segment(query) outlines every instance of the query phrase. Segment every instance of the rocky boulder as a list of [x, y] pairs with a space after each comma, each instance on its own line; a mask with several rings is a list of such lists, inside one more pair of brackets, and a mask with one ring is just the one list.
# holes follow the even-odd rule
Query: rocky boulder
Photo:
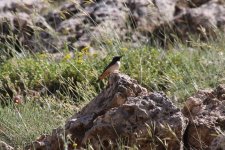
[[43, 150], [47, 149], [57, 150], [65, 148], [65, 145], [68, 149], [81, 148], [86, 148], [90, 146], [95, 149], [116, 149], [123, 144], [127, 147], [136, 147], [140, 149], [210, 149], [214, 150], [219, 149], [224, 149], [225, 137], [225, 85], [220, 85], [215, 89], [200, 90], [195, 94], [187, 99], [182, 110], [178, 109], [163, 93], [157, 92], [149, 92], [143, 87], [138, 84], [136, 80], [130, 78], [129, 76], [121, 74], [112, 74], [109, 78], [108, 84], [106, 88], [79, 112], [66, 121], [65, 126], [54, 129], [51, 135], [43, 135], [26, 148]]
[[25, 50], [33, 52], [38, 52], [43, 51], [54, 52], [56, 47], [57, 40], [53, 34], [54, 32], [42, 16], [49, 6], [49, 3], [41, 0], [27, 0], [23, 1], [17, 0], [11, 0], [7, 1], [0, 1], [0, 39], [1, 45], [4, 49], [1, 52], [1, 54], [9, 53], [9, 55], [13, 53], [12, 51], [15, 50], [18, 52]]
[[70, 149], [86, 147], [91, 144], [94, 149], [113, 149], [118, 148], [120, 144], [132, 147], [135, 145], [140, 149], [162, 149], [166, 147], [169, 149], [183, 149], [183, 143], [182, 139], [188, 122], [179, 109], [162, 93], [153, 92], [155, 93], [148, 92], [145, 88], [139, 85], [136, 80], [130, 78], [129, 76], [121, 74], [112, 74], [109, 79], [109, 82], [107, 87], [78, 113], [71, 117], [66, 123], [64, 128], [59, 128], [54, 130], [51, 135], [43, 135], [32, 144], [28, 149], [36, 149], [43, 150], [47, 149], [56, 150], [63, 149], [65, 145]]
[[19, 0], [9, 0], [5, 1], [0, 1], [0, 12], [10, 12], [8, 11], [16, 13], [17, 12], [23, 12], [28, 14], [37, 13], [42, 13], [49, 7], [49, 3], [48, 3], [43, 0], [21, 0], [23, 1]]
[[26, 50], [32, 52], [38, 52], [43, 51], [52, 52], [56, 52], [56, 47], [59, 47], [60, 43], [59, 41], [54, 35], [53, 29], [51, 28], [42, 16], [32, 16], [32, 17], [26, 13], [22, 12], [19, 12], [15, 14], [11, 12], [0, 13], [0, 36], [1, 46], [5, 48], [4, 50], [8, 50], [8, 46], [10, 50], [11, 49], [21, 52], [22, 50]]
[[[188, 1], [184, 0], [108, 0], [88, 1], [78, 0], [74, 2], [59, 3], [59, 6], [54, 6], [54, 9], [47, 9], [52, 6], [45, 1], [39, 0], [33, 0], [21, 1], [17, 0], [15, 1], [8, 1], [0, 2], [0, 12], [1, 16], [0, 21], [0, 29], [1, 40], [3, 44], [16, 45], [18, 50], [24, 47], [34, 52], [45, 51], [52, 52], [56, 52], [63, 49], [67, 46], [69, 50], [80, 50], [85, 47], [95, 47], [99, 45], [109, 44], [115, 41], [120, 41], [132, 43], [132, 46], [137, 46], [144, 43], [147, 44], [157, 41], [163, 45], [166, 45], [170, 42], [176, 42], [177, 38], [185, 42], [189, 39], [190, 34], [197, 34], [203, 41], [211, 37], [215, 37], [218, 29], [225, 30], [225, 3], [221, 0], [192, 0]], [[13, 36], [13, 40], [8, 38]]]
[[214, 150], [215, 149], [224, 149], [225, 127], [225, 85], [219, 85], [216, 89], [212, 90], [211, 89], [198, 91], [195, 95], [187, 99], [187, 100], [183, 109], [183, 113], [189, 120], [189, 124], [186, 131], [186, 140], [185, 142], [189, 148], [194, 149], [208, 149], [210, 148]]
[[[92, 3], [87, 3], [80, 1], [76, 3], [68, 3], [56, 10], [46, 15], [47, 20], [51, 18], [49, 22], [55, 30], [66, 37], [70, 47], [81, 49], [81, 48], [98, 44], [103, 44], [108, 40], [120, 40], [126, 42], [132, 42], [134, 46], [139, 45], [142, 43], [151, 43], [158, 39], [164, 46], [169, 42], [175, 42], [177, 37], [182, 41], [186, 42], [191, 34], [195, 34], [200, 35], [201, 39], [204, 40], [210, 37], [215, 37], [218, 28], [219, 29], [224, 30], [224, 18], [225, 6], [223, 2], [219, 0], [196, 0], [190, 1], [180, 0], [182, 1], [174, 0], [157, 0], [153, 1], [145, 0], [119, 0], [115, 1], [109, 0], [96, 1]], [[68, 9], [68, 14], [66, 13]]]
[[222, 1], [218, 0], [199, 0], [195, 1], [192, 1], [180, 3], [175, 6], [174, 16], [172, 20], [168, 23], [165, 23], [158, 26], [157, 27], [153, 32], [156, 38], [162, 40], [158, 40], [164, 45], [167, 45], [167, 43], [172, 42], [176, 42], [177, 38], [181, 41], [185, 42], [190, 39], [190, 35], [200, 37], [200, 40], [206, 40], [210, 38], [216, 38], [219, 30], [225, 31], [225, 5]]

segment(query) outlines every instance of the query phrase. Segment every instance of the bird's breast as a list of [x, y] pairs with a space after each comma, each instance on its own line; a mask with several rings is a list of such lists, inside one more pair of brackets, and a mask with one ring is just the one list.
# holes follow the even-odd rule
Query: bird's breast
[[116, 72], [118, 72], [120, 67], [120, 62], [118, 61], [110, 67], [109, 70], [111, 73]]

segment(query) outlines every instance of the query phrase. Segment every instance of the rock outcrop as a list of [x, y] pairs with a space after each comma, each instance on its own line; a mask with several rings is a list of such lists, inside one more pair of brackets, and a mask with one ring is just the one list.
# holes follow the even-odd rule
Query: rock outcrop
[[225, 3], [221, 0], [193, 0], [189, 1], [183, 0], [107, 0], [89, 1], [78, 0], [75, 2], [66, 2], [53, 9], [48, 9], [52, 5], [42, 0], [37, 0], [19, 1], [14, 1], [0, 2], [0, 41], [6, 45], [15, 45], [18, 50], [25, 46], [25, 48], [33, 52], [45, 51], [52, 52], [56, 52], [66, 46], [70, 50], [79, 50], [85, 47], [92, 47], [101, 44], [108, 44], [114, 41], [118, 41], [131, 42], [135, 47], [143, 43], [151, 43], [157, 40], [161, 41], [165, 45], [168, 41], [173, 42], [178, 38], [185, 42], [188, 39], [190, 34], [199, 34], [202, 40], [215, 35], [217, 29], [225, 30]]
[[59, 128], [53, 131], [51, 135], [45, 135], [36, 140], [30, 147], [31, 148], [42, 150], [48, 149], [55, 150], [63, 149], [65, 145], [70, 149], [85, 147], [89, 144], [95, 149], [115, 149], [121, 144], [131, 147], [135, 145], [140, 149], [153, 149], [151, 148], [162, 149], [167, 146], [170, 149], [183, 149], [183, 136], [187, 126], [188, 122], [187, 118], [184, 117], [179, 109], [162, 93], [156, 93], [158, 92], [151, 93], [137, 83], [137, 81], [130, 78], [129, 76], [121, 74], [112, 74], [109, 79], [109, 85], [95, 98], [78, 113], [68, 119], [64, 128]]
[[108, 86], [95, 98], [79, 112], [67, 120], [65, 126], [54, 129], [51, 135], [43, 135], [26, 148], [30, 150], [33, 149], [44, 150], [47, 148], [51, 150], [57, 150], [65, 148], [65, 145], [68, 149], [81, 148], [86, 148], [90, 146], [95, 149], [117, 149], [121, 144], [127, 147], [131, 147], [135, 146], [139, 149], [180, 149], [210, 149], [215, 150], [220, 149], [224, 149], [225, 141], [225, 85], [220, 85], [214, 90], [210, 89], [198, 91], [196, 94], [187, 99], [182, 110], [178, 109], [163, 93], [157, 92], [150, 93], [127, 75], [119, 74], [115, 73], [110, 76]]
[[214, 150], [215, 149], [224, 149], [225, 127], [225, 85], [220, 85], [214, 90], [203, 90], [199, 91], [193, 96], [187, 99], [187, 100], [183, 109], [183, 113], [189, 120], [189, 124], [186, 131], [186, 139], [187, 147], [191, 148], [192, 149], [208, 149], [210, 148]]
[[178, 109], [163, 93], [157, 92], [148, 92], [144, 87], [140, 86], [137, 82], [126, 75], [120, 74], [112, 74], [109, 79], [109, 83], [106, 88], [79, 112], [66, 121], [65, 126], [54, 129], [51, 135], [43, 135], [31, 144], [27, 149], [31, 149], [46, 150], [44, 149], [57, 150], [62, 149], [66, 146], [69, 150], [76, 148], [86, 148], [91, 145], [92, 148], [97, 149], [117, 149], [119, 146], [124, 145], [128, 147], [136, 147], [139, 149], [180, 149], [212, 149], [210, 150], [224, 149], [225, 145], [225, 85], [220, 85], [215, 89], [200, 90], [194, 95], [187, 99], [182, 110]]

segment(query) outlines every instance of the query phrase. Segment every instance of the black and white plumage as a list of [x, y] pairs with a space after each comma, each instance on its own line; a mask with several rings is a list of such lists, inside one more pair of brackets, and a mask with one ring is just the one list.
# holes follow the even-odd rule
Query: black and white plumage
[[105, 78], [111, 74], [112, 73], [118, 73], [119, 72], [120, 64], [120, 60], [122, 56], [115, 56], [109, 64], [104, 70], [102, 74], [99, 76], [99, 80], [101, 80]]

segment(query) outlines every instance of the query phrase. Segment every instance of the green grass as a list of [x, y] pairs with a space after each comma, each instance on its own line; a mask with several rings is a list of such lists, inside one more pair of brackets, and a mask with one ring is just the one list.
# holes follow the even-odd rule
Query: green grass
[[123, 55], [122, 62], [121, 72], [129, 75], [133, 78], [137, 79], [140, 84], [152, 91], [164, 91], [179, 107], [185, 99], [198, 90], [211, 87], [215, 87], [218, 83], [223, 83], [225, 71], [224, 42], [224, 38], [222, 37], [217, 40], [205, 42], [191, 42], [192, 48], [188, 48], [185, 44], [178, 43], [166, 51], [160, 48], [147, 45], [141, 46], [137, 48], [133, 48], [126, 43], [114, 42], [105, 43], [105, 47], [108, 55], [102, 59], [99, 54], [90, 55], [87, 51], [88, 47], [80, 52], [76, 52], [74, 58], [70, 56], [66, 50], [64, 50], [62, 59], [57, 61], [47, 54], [25, 54], [22, 58], [16, 55], [12, 58], [2, 61], [0, 68], [0, 85], [2, 94], [1, 101], [8, 101], [11, 99], [3, 87], [4, 82], [8, 85], [15, 94], [19, 94], [26, 90], [30, 90], [41, 91], [45, 89], [41, 96], [36, 100], [31, 96], [25, 96], [26, 103], [20, 106], [15, 106], [12, 104], [0, 106], [0, 139], [20, 149], [40, 135], [46, 133], [50, 133], [52, 129], [62, 125], [67, 118], [74, 113], [73, 106], [81, 106], [93, 99], [101, 90], [107, 82], [101, 83], [96, 82], [98, 76], [114, 55]]
[[20, 106], [11, 104], [6, 107], [0, 107], [0, 140], [2, 140], [15, 147], [19, 149], [22, 149], [27, 145], [33, 140], [40, 136], [41, 134], [45, 134], [50, 133], [53, 128], [56, 128], [64, 123], [66, 119], [67, 118], [73, 113], [73, 109], [62, 103], [58, 102], [57, 103], [61, 103], [56, 105], [56, 101], [56, 100], [52, 98], [48, 98], [48, 103], [47, 101], [44, 105], [40, 106], [40, 104], [35, 102], [36, 101], [30, 101], [25, 104]]
[[[191, 50], [183, 45], [178, 49], [172, 49], [168, 51], [164, 51], [164, 50], [146, 46], [134, 49], [121, 47], [116, 51], [109, 51], [109, 54], [106, 58], [102, 59], [98, 56], [91, 56], [84, 52], [77, 52], [75, 58], [67, 58], [69, 54], [64, 54], [64, 58], [59, 62], [53, 60], [43, 54], [42, 55], [28, 56], [24, 58], [13, 58], [5, 61], [0, 69], [0, 81], [6, 81], [15, 88], [16, 86], [27, 89], [40, 90], [44, 86], [50, 89], [53, 94], [58, 90], [63, 93], [66, 94], [76, 93], [75, 96], [80, 96], [77, 92], [77, 84], [84, 86], [83, 88], [89, 88], [89, 92], [93, 90], [93, 95], [100, 91], [102, 87], [96, 81], [99, 75], [107, 63], [111, 61], [111, 58], [115, 55], [123, 55], [121, 72], [125, 73], [138, 80], [140, 84], [141, 84], [150, 90], [161, 90], [170, 95], [173, 94], [181, 101], [195, 91], [201, 88], [212, 87], [219, 83], [219, 80], [223, 79], [224, 69], [224, 50], [216, 47], [213, 45], [201, 43]], [[67, 93], [67, 92], [71, 90], [71, 92]]]

